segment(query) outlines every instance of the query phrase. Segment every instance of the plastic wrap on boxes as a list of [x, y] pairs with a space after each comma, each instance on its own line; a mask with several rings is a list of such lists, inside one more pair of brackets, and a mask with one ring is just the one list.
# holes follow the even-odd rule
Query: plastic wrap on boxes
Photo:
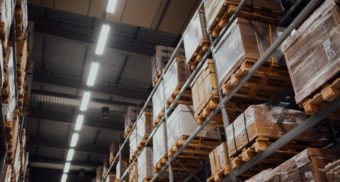
[[179, 57], [174, 58], [176, 59], [172, 64], [166, 73], [165, 72], [163, 83], [164, 81], [164, 88], [165, 98], [166, 100], [170, 98], [171, 96], [175, 91], [178, 86], [180, 86], [184, 85], [185, 82], [187, 77], [186, 78], [185, 60]]
[[261, 172], [254, 176], [246, 180], [245, 182], [267, 182], [272, 174], [272, 169], [268, 169], [261, 171]]
[[153, 117], [152, 121], [155, 121], [158, 116], [160, 113], [164, 108], [165, 100], [163, 87], [163, 83], [160, 83], [157, 88], [152, 98], [153, 110]]
[[[192, 107], [188, 105], [185, 105], [179, 104], [173, 112], [169, 117], [167, 121], [167, 130], [168, 148], [172, 147], [179, 139], [182, 135], [190, 136], [192, 133], [198, 126], [194, 119]], [[220, 139], [220, 134], [219, 130], [215, 127], [210, 125], [207, 125], [197, 136], [209, 138], [214, 139]]]
[[162, 46], [156, 46], [156, 51], [155, 55], [151, 58], [151, 64], [152, 78], [154, 81], [155, 77], [156, 79], [158, 74], [159, 76], [167, 64], [168, 63], [173, 51], [174, 51], [174, 48], [170, 47]]
[[324, 169], [323, 169], [327, 163], [336, 159], [340, 156], [338, 153], [325, 150], [321, 150], [316, 148], [307, 148], [302, 152], [296, 155], [279, 166], [272, 170], [272, 174], [268, 181], [288, 181], [292, 182], [309, 181], [327, 181], [326, 175]]
[[281, 47], [286, 59], [286, 61], [293, 86], [295, 94], [295, 99], [298, 104], [302, 104], [305, 99], [315, 91], [339, 73], [340, 69], [340, 14], [339, 7], [334, 0], [325, 0], [321, 6], [317, 9], [314, 12], [292, 35], [285, 40]]
[[138, 182], [142, 182], [146, 177], [152, 177], [153, 175], [153, 167], [152, 152], [152, 148], [148, 147], [145, 147], [142, 151], [138, 157]]
[[137, 167], [137, 163], [130, 164], [132, 165], [132, 168], [129, 175], [129, 179], [128, 182], [137, 182], [138, 178], [137, 176], [138, 174]]
[[125, 130], [130, 127], [132, 127], [134, 123], [136, 120], [137, 115], [136, 111], [137, 113], [136, 107], [130, 106], [127, 107], [127, 112], [125, 114], [124, 122]]
[[151, 132], [152, 128], [152, 126], [151, 117], [152, 117], [150, 112], [144, 112], [141, 116], [137, 121], [136, 132], [137, 130], [137, 145], [141, 142], [144, 137], [148, 137]]
[[10, 30], [13, 18], [14, 6], [14, 2], [11, 0], [0, 0], [0, 20], [1, 18], [0, 23], [3, 28], [4, 34], [0, 34], [2, 40], [8, 39], [10, 32]]
[[204, 12], [202, 11], [198, 11], [193, 17], [190, 22], [187, 28], [183, 34], [183, 40], [185, 52], [186, 63], [190, 62], [196, 50], [200, 45], [203, 41], [209, 41], [208, 36], [206, 29], [206, 25]]
[[220, 16], [220, 11], [221, 9], [224, 5], [224, 1], [218, 0], [206, 0], [204, 4], [205, 13], [207, 25], [207, 31], [209, 32], [210, 27], [211, 27], [215, 20], [218, 16], [219, 14]]
[[153, 136], [153, 166], [155, 166], [160, 159], [167, 153], [166, 148], [167, 148], [166, 144], [167, 140], [166, 130], [166, 126], [164, 122], [162, 122], [159, 127], [158, 129]]
[[135, 127], [132, 131], [130, 136], [129, 137], [129, 143], [130, 155], [129, 157], [131, 158], [135, 151], [137, 147], [137, 131]]
[[128, 162], [126, 161], [121, 160], [119, 161], [118, 162], [116, 166], [116, 178], [119, 179], [120, 179], [124, 172], [127, 168], [128, 166]]
[[3, 112], [7, 121], [12, 121], [14, 116], [14, 111], [16, 107], [16, 105], [15, 88], [16, 86], [14, 82], [14, 70], [13, 59], [13, 55], [12, 51], [13, 51], [11, 47], [8, 48], [8, 53], [5, 61], [7, 62], [8, 66], [7, 79], [5, 82], [5, 84], [9, 84], [7, 86], [9, 89], [8, 98], [9, 96], [8, 102], [6, 101], [3, 102]]
[[296, 110], [286, 109], [279, 107], [270, 106], [266, 104], [259, 105], [252, 105], [247, 108], [234, 122], [227, 127], [227, 134], [228, 140], [227, 142], [229, 154], [231, 156], [241, 149], [251, 141], [252, 141], [258, 136], [276, 138], [280, 137], [303, 121], [307, 117], [301, 112]]
[[249, 20], [243, 19], [238, 17], [232, 24], [228, 30], [223, 35], [221, 39], [213, 51], [216, 66], [217, 70], [216, 70], [218, 82], [220, 85], [226, 77], [228, 77], [240, 66], [244, 59], [248, 58], [253, 59], [259, 59], [259, 51], [257, 47], [255, 32], [251, 25]]

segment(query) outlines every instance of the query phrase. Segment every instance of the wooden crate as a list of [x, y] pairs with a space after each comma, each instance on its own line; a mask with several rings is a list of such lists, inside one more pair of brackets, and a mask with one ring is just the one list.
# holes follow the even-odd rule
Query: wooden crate
[[[214, 37], [218, 36], [222, 28], [223, 28], [227, 25], [228, 21], [231, 16], [235, 11], [240, 1], [238, 0], [207, 0], [204, 5], [206, 14], [207, 24], [207, 29], [210, 34]], [[283, 10], [279, 1], [274, 2], [270, 0], [254, 0], [252, 1], [247, 1], [245, 6], [241, 10], [238, 16], [244, 18], [261, 22], [273, 24], [277, 24], [280, 20], [283, 13]]]
[[218, 146], [209, 154], [209, 158], [212, 176], [207, 179], [207, 182], [222, 181], [222, 178], [227, 175], [230, 174], [231, 168], [229, 160], [228, 153], [227, 144], [223, 142]]
[[184, 46], [185, 51], [186, 63], [190, 65], [192, 70], [196, 68], [197, 64], [201, 61], [204, 55], [207, 51], [209, 49], [210, 43], [206, 29], [206, 24], [204, 12], [203, 10], [199, 10], [193, 17], [190, 22], [187, 28], [183, 34], [183, 38]]
[[202, 68], [196, 77], [191, 85], [192, 92], [193, 108], [195, 115], [194, 115], [197, 122], [200, 124], [204, 121], [211, 111], [217, 107], [219, 100], [218, 90], [218, 86], [216, 78], [215, 66], [213, 60], [209, 59]]
[[[249, 160], [258, 153], [262, 152], [271, 144], [295, 127], [306, 118], [302, 112], [274, 107], [263, 104], [261, 105], [255, 105], [251, 106], [242, 114], [227, 128], [228, 143], [228, 148], [229, 156], [232, 160], [232, 164], [233, 168], [237, 168], [245, 162]], [[308, 146], [321, 146], [326, 145], [326, 141], [330, 136], [325, 129], [320, 128], [318, 129], [311, 129], [306, 131], [297, 137], [291, 142], [282, 148], [276, 151], [274, 157], [266, 159], [268, 160], [272, 160], [272, 164], [278, 163], [287, 158], [292, 156], [306, 148]], [[262, 161], [267, 162], [269, 161]]]
[[340, 55], [340, 20], [339, 22], [340, 12], [339, 7], [334, 0], [326, 0], [321, 4], [319, 8], [315, 10], [313, 14], [289, 37], [285, 41], [281, 46], [285, 56], [287, 65], [294, 89], [296, 103], [302, 107], [303, 106], [307, 114], [313, 114], [317, 112], [322, 108], [324, 104], [333, 100], [339, 96], [339, 91], [340, 57], [337, 55]]

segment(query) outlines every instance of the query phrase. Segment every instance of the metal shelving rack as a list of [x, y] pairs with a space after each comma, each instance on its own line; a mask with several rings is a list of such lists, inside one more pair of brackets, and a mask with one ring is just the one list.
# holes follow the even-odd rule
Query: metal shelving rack
[[[211, 112], [207, 118], [190, 136], [174, 155], [173, 157], [169, 157], [167, 163], [160, 171], [154, 175], [151, 181], [156, 181], [160, 174], [167, 168], [169, 168], [169, 178], [171, 182], [173, 182], [173, 174], [171, 168], [171, 163], [189, 144], [197, 135], [214, 117], [217, 113], [222, 112], [224, 128], [226, 129], [230, 122], [225, 108], [223, 104], [227, 103], [242, 86], [243, 84], [247, 82], [257, 69], [259, 69], [271, 55], [282, 43], [290, 34], [295, 29], [305, 20], [322, 1], [320, 0], [311, 0], [308, 4], [278, 38], [273, 43], [256, 62], [230, 93], [223, 97], [221, 93], [219, 95], [220, 97], [220, 101], [217, 107]], [[338, 98], [327, 105], [323, 110], [316, 114], [309, 117], [296, 127], [287, 133], [282, 137], [273, 143], [264, 151], [256, 155], [250, 160], [236, 169], [231, 171], [231, 174], [225, 177], [223, 181], [236, 181], [237, 177], [250, 169], [264, 159], [275, 152], [275, 151], [288, 143], [297, 136], [306, 130], [314, 126], [324, 119], [330, 114], [336, 111], [340, 106], [340, 98]], [[217, 38], [212, 41], [210, 48], [203, 57], [202, 60], [190, 76], [169, 108], [164, 107], [165, 109], [165, 113], [160, 122], [165, 122], [170, 113], [174, 109], [179, 98], [190, 85], [206, 61], [214, 50], [214, 46], [219, 42], [222, 36], [227, 30], [236, 18], [242, 8], [245, 4], [247, 0], [242, 0], [237, 7], [233, 15], [229, 19], [228, 23], [222, 30]], [[104, 181], [114, 166], [118, 159], [123, 147], [128, 143], [128, 139], [131, 134], [131, 132], [122, 144], [118, 152], [114, 161], [109, 168], [107, 174], [105, 174], [103, 181]], [[172, 55], [168, 64], [162, 74], [161, 79], [162, 80], [165, 72], [168, 70], [176, 54], [183, 43], [183, 38], [181, 38]], [[142, 113], [150, 102], [153, 95], [162, 81], [159, 81], [150, 94], [141, 111]], [[154, 128], [154, 129], [147, 140], [146, 144], [150, 143], [154, 134], [158, 129], [160, 124]], [[122, 181], [130, 171], [132, 165], [130, 165], [119, 180]], [[202, 0], [201, 4], [199, 5], [198, 10], [203, 6], [205, 0]], [[136, 122], [133, 126], [132, 131], [136, 126]], [[191, 175], [185, 180], [189, 180]], [[140, 118], [140, 114], [136, 119]]]

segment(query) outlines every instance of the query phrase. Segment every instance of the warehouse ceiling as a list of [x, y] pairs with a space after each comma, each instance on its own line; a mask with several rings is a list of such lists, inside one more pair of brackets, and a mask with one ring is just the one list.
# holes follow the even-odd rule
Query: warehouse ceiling
[[[29, 0], [28, 11], [29, 20], [34, 22], [35, 29], [33, 50], [31, 59], [34, 63], [34, 76], [26, 123], [29, 135], [29, 142], [31, 177], [34, 181], [53, 181], [48, 174], [57, 175], [54, 181], [59, 181], [61, 175], [79, 106], [84, 91], [89, 90], [86, 83], [91, 62], [95, 59], [100, 62], [99, 73], [94, 87], [89, 89], [92, 90], [91, 102], [86, 113], [84, 124], [76, 150], [76, 154], [72, 164], [70, 181], [91, 181], [94, 176], [95, 168], [101, 165], [112, 141], [120, 141], [123, 130], [124, 115], [127, 106], [141, 106], [151, 90], [151, 71], [150, 58], [154, 53], [155, 45], [175, 46], [178, 41], [183, 30], [200, 1], [194, 0], [121, 0], [118, 5], [117, 12], [113, 17], [107, 17], [111, 26], [111, 30], [108, 43], [103, 56], [99, 58], [94, 56], [94, 51], [98, 37], [100, 27], [103, 22], [104, 9], [108, 0]], [[103, 118], [101, 110], [104, 106], [110, 109], [109, 118]], [[47, 175], [38, 175], [42, 173]]]

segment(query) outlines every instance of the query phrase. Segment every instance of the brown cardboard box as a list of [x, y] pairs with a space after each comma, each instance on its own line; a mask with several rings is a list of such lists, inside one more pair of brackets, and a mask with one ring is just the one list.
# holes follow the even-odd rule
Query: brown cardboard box
[[229, 172], [230, 170], [230, 164], [228, 156], [228, 151], [227, 144], [224, 142], [218, 146], [209, 154], [209, 158], [210, 162], [211, 170], [212, 175], [219, 172], [219, 171], [224, 170], [225, 172]]
[[131, 171], [129, 175], [129, 180], [127, 181], [132, 182], [137, 182], [138, 178], [137, 173], [137, 163], [133, 163], [135, 164], [131, 164], [133, 165]]
[[325, 0], [321, 6], [288, 38], [284, 42], [281, 47], [284, 53], [289, 72], [292, 82], [295, 94], [295, 99], [298, 104], [302, 104], [306, 99], [308, 97], [337, 75], [339, 75], [340, 67], [340, 14], [339, 7], [334, 0]]

